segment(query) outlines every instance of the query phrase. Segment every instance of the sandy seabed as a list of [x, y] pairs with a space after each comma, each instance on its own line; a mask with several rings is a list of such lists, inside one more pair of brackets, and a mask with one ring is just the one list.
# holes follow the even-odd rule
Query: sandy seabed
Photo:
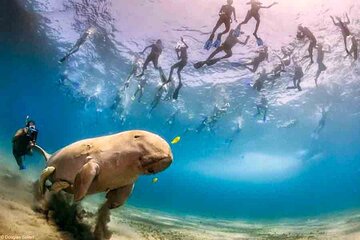
[[[234, 221], [202, 218], [190, 216], [186, 217], [180, 217], [146, 209], [141, 209], [128, 206], [111, 212], [111, 219], [109, 226], [112, 233], [111, 239], [118, 240], [203, 240], [213, 239], [217, 240], [274, 239], [308, 239], [331, 240], [336, 239], [353, 240], [360, 239], [360, 211], [353, 211], [344, 213], [329, 215], [323, 217], [303, 220], [285, 220], [276, 222], [262, 223], [242, 221]], [[25, 173], [2, 168], [0, 170], [0, 239], [34, 239], [38, 240], [73, 239], [71, 234], [60, 230], [52, 220], [47, 221], [45, 215], [32, 210], [33, 201], [32, 186], [32, 181], [28, 180]], [[81, 204], [88, 213], [95, 213], [97, 207], [92, 202], [85, 201]], [[94, 223], [94, 214], [90, 214], [83, 220], [89, 223]]]

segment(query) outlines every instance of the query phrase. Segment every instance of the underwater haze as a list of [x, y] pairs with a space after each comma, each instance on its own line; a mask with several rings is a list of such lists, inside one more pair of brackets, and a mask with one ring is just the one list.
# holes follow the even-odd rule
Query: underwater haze
[[[173, 164], [166, 170], [153, 176], [143, 176], [136, 182], [134, 190], [124, 208], [150, 209], [178, 216], [197, 216], [210, 219], [265, 221], [285, 219], [304, 219], [341, 212], [359, 211], [360, 204], [360, 62], [345, 56], [344, 45], [340, 30], [332, 23], [330, 15], [341, 16], [348, 12], [351, 23], [348, 28], [360, 40], [360, 2], [356, 0], [301, 0], [278, 0], [279, 4], [261, 11], [259, 34], [269, 48], [269, 61], [261, 64], [258, 71], [270, 71], [278, 61], [277, 55], [282, 46], [294, 45], [294, 54], [300, 57], [307, 55], [307, 43], [296, 40], [297, 25], [301, 24], [311, 29], [318, 41], [331, 48], [331, 52], [325, 54], [324, 62], [328, 69], [320, 75], [318, 88], [314, 85], [317, 63], [308, 67], [309, 59], [302, 61], [305, 75], [302, 82], [302, 91], [285, 89], [292, 84], [293, 67], [289, 68], [273, 86], [266, 85], [260, 93], [250, 87], [258, 76], [243, 68], [235, 67], [230, 63], [244, 62], [254, 57], [258, 48], [252, 34], [255, 23], [253, 19], [241, 29], [251, 36], [247, 46], [235, 46], [232, 58], [201, 69], [195, 69], [192, 64], [210, 55], [203, 46], [217, 20], [219, 8], [227, 1], [211, 0], [90, 0], [63, 0], [51, 1], [29, 0], [0, 0], [0, 153], [7, 158], [4, 164], [19, 171], [12, 155], [11, 139], [17, 129], [22, 128], [27, 114], [36, 121], [39, 131], [38, 144], [51, 153], [78, 140], [134, 129], [142, 129], [157, 133], [169, 142], [176, 136], [182, 137], [178, 143], [171, 145], [174, 157]], [[178, 61], [174, 50], [181, 37], [188, 43], [189, 62], [182, 72], [183, 87], [177, 101], [163, 101], [150, 113], [150, 107], [161, 79], [151, 63], [144, 74], [147, 81], [141, 102], [131, 100], [137, 86], [136, 77], [131, 80], [129, 88], [122, 90], [135, 58], [146, 47], [161, 38], [165, 48], [158, 62], [168, 76], [171, 65]], [[221, 106], [227, 103], [231, 106], [211, 130], [205, 129], [200, 132], [185, 130], [196, 128], [213, 110], [216, 105]], [[28, 169], [20, 173], [36, 179], [46, 164], [41, 156], [35, 154], [24, 161]], [[90, 26], [95, 32], [64, 64], [58, 62]], [[255, 116], [256, 105], [264, 95], [269, 103], [267, 121]], [[244, 0], [233, 0], [239, 22], [244, 18], [249, 7]], [[320, 132], [316, 132], [323, 110], [327, 110], [326, 123]], [[95, 201], [101, 202], [103, 198], [94, 196]], [[153, 177], [159, 178], [157, 183], [152, 182]], [[266, 5], [273, 2], [263, 0]], [[177, 82], [176, 70], [173, 76]]]

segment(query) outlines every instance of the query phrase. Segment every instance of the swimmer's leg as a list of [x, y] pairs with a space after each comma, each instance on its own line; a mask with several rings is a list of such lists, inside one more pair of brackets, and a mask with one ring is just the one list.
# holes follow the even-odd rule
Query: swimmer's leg
[[18, 155], [14, 154], [15, 160], [16, 158], [17, 165], [18, 165], [20, 170], [26, 169], [25, 168], [25, 167], [23, 163], [23, 157]]
[[343, 37], [345, 48], [346, 53], [350, 54], [349, 53], [349, 51], [347, 47], [347, 36], [343, 36]]
[[173, 94], [173, 99], [176, 100], [177, 100], [179, 93], [179, 92], [183, 85], [182, 82], [181, 78], [181, 74], [180, 74], [182, 70], [185, 66], [186, 65], [181, 65], [178, 69], [177, 73], [178, 75], [179, 83]]
[[215, 33], [220, 26], [224, 23], [223, 19], [220, 17], [215, 26], [213, 29], [213, 30], [209, 38], [209, 40], [213, 40], [213, 39], [215, 35]]
[[242, 27], [240, 26], [244, 24], [245, 24], [253, 17], [251, 13], [251, 11], [248, 11], [246, 16], [244, 20], [242, 20], [244, 21], [240, 23], [237, 27], [238, 28]]
[[224, 50], [222, 46], [221, 46], [217, 48], [210, 54], [210, 56], [205, 60], [207, 61], [211, 60], [213, 58], [219, 53]]
[[153, 58], [153, 56], [149, 55], [148, 55], [143, 65], [142, 70], [142, 72], [136, 77], [140, 77], [144, 75], [144, 71], [146, 70], [148, 65]]
[[255, 30], [253, 34], [255, 37], [256, 38], [258, 39], [257, 33], [260, 23], [260, 16], [261, 15], [258, 14], [254, 15], [254, 17], [256, 21], [256, 25]]
[[226, 29], [222, 32], [218, 34], [217, 38], [220, 39], [221, 39], [222, 35], [223, 35], [229, 32], [231, 23], [230, 24], [230, 19], [226, 19], [225, 21], [224, 19], [225, 28]]

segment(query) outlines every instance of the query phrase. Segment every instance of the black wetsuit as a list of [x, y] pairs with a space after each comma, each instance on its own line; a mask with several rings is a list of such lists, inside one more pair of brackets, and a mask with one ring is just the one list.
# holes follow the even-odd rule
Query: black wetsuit
[[151, 47], [151, 51], [150, 53], [147, 57], [144, 63], [143, 68], [144, 69], [146, 69], [148, 64], [151, 62], [152, 62], [156, 70], [157, 68], [158, 70], [158, 62], [159, 56], [160, 56], [162, 52], [162, 48], [156, 44], [153, 44], [149, 47]]
[[25, 128], [24, 129], [20, 129], [13, 138], [12, 141], [12, 147], [13, 155], [15, 158], [19, 167], [23, 167], [23, 164], [22, 157], [30, 153], [31, 148], [30, 144], [31, 142], [35, 143], [37, 139], [38, 131], [30, 131]]
[[219, 37], [228, 32], [229, 32], [231, 23], [231, 16], [234, 11], [235, 13], [235, 8], [229, 5], [223, 5], [220, 10], [220, 15], [219, 19], [216, 24], [211, 34], [209, 39], [211, 40], [214, 38], [216, 30], [223, 24], [225, 25], [225, 30], [219, 34]]

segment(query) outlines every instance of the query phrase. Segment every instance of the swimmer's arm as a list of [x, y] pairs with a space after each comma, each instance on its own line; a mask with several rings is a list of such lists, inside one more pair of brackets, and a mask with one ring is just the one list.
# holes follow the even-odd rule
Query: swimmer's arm
[[345, 24], [350, 24], [350, 20], [348, 14], [346, 14], [347, 22], [346, 20]]
[[185, 41], [184, 40], [182, 36], [181, 39], [181, 41], [185, 46], [187, 50], [189, 48]]
[[233, 6], [233, 11], [234, 21], [237, 22], [236, 13], [236, 11], [234, 7]]
[[146, 50], [153, 47], [155, 45], [154, 44], [147, 46], [141, 53], [143, 54]]
[[330, 16], [330, 18], [331, 18], [334, 25], [337, 26], [339, 25], [335, 22], [335, 21], [333, 16]]
[[270, 8], [275, 5], [279, 3], [275, 2], [270, 5], [268, 6], [260, 6], [260, 8]]

